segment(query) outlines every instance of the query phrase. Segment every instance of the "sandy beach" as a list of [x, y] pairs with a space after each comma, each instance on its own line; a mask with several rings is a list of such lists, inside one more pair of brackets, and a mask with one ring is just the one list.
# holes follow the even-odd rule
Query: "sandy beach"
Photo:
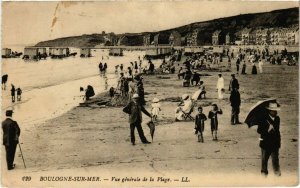
[[[271, 162], [269, 162], [270, 175], [266, 178], [260, 175], [260, 152], [258, 137], [255, 127], [249, 129], [246, 124], [234, 126], [230, 125], [230, 115], [231, 111], [228, 88], [231, 75], [234, 71], [236, 66], [232, 66], [232, 72], [223, 72], [225, 83], [226, 92], [224, 100], [217, 100], [216, 84], [218, 72], [199, 72], [211, 75], [201, 77], [206, 86], [207, 98], [202, 100], [198, 100], [196, 104], [204, 106], [204, 114], [208, 114], [211, 103], [217, 103], [222, 109], [224, 113], [219, 118], [218, 142], [212, 141], [210, 130], [209, 121], [207, 121], [204, 133], [204, 143], [198, 143], [194, 130], [194, 121], [174, 122], [174, 115], [175, 109], [178, 104], [178, 98], [186, 93], [191, 95], [196, 91], [197, 87], [182, 88], [182, 81], [177, 79], [177, 74], [157, 75], [144, 75], [145, 98], [147, 102], [145, 107], [149, 112], [151, 101], [155, 96], [161, 100], [162, 111], [158, 119], [154, 140], [150, 145], [143, 145], [140, 141], [136, 132], [137, 143], [133, 147], [130, 142], [128, 116], [122, 112], [122, 107], [76, 107], [60, 116], [29, 128], [21, 126], [22, 133], [20, 140], [26, 162], [27, 170], [23, 166], [19, 151], [17, 151], [15, 162], [17, 166], [14, 171], [2, 171], [3, 175], [13, 174], [15, 178], [2, 180], [4, 186], [25, 184], [22, 178], [25, 174], [32, 177], [30, 185], [48, 185], [53, 186], [64, 185], [64, 182], [49, 181], [51, 182], [40, 181], [42, 176], [96, 176], [101, 178], [101, 182], [88, 182], [94, 186], [139, 186], [143, 185], [156, 186], [245, 186], [262, 185], [267, 186], [276, 185], [293, 186], [298, 185], [298, 67], [290, 67], [286, 65], [272, 65], [265, 63], [263, 74], [253, 75], [249, 74], [251, 67], [247, 67], [247, 75], [237, 75], [240, 85], [240, 90], [242, 101], [240, 118], [243, 122], [249, 110], [257, 101], [271, 97], [277, 98], [282, 110], [278, 113], [281, 118], [281, 126], [282, 146], [280, 150], [280, 161], [282, 176], [278, 178], [273, 175]], [[143, 114], [143, 127], [146, 137], [151, 140], [149, 129], [146, 124], [150, 119]], [[148, 177], [147, 181], [122, 181], [126, 177]], [[75, 182], [68, 182], [67, 185], [81, 185]], [[149, 176], [154, 177], [155, 181], [149, 182]], [[120, 181], [116, 181], [111, 177], [120, 177]], [[2, 166], [6, 163], [2, 159]]]

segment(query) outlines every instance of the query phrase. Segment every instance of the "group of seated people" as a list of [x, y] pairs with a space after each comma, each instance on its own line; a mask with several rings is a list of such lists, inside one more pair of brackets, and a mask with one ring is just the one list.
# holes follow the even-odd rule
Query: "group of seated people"
[[178, 79], [181, 79], [182, 76], [183, 82], [183, 87], [189, 87], [191, 84], [193, 87], [195, 83], [195, 86], [199, 85], [200, 81], [200, 77], [201, 75], [195, 71], [192, 72], [191, 69], [184, 70], [181, 66], [178, 73]]

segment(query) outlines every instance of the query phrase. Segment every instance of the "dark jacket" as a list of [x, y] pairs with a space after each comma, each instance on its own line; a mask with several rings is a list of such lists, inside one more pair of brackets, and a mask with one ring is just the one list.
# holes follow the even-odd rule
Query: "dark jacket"
[[203, 132], [204, 130], [204, 121], [208, 120], [206, 119], [208, 118], [204, 115], [206, 114], [201, 113], [203, 114], [197, 114], [195, 120], [195, 127], [196, 131], [198, 131]]
[[232, 107], [236, 107], [240, 106], [241, 102], [240, 95], [239, 91], [235, 90], [234, 90], [232, 91], [231, 92], [230, 99], [231, 105]]
[[[258, 127], [257, 132], [262, 136], [259, 138], [263, 139], [261, 140], [259, 146], [264, 149], [272, 151], [280, 148], [281, 144], [280, 125], [280, 117], [278, 116], [275, 117], [273, 121], [268, 114], [267, 114], [265, 118], [264, 118], [258, 123]], [[271, 123], [275, 129], [268, 131]]]
[[237, 79], [235, 78], [233, 79], [231, 79], [229, 86], [229, 91], [232, 91], [234, 88], [239, 89], [239, 84]]
[[137, 104], [133, 102], [130, 102], [127, 106], [123, 108], [123, 112], [127, 113], [128, 115], [129, 113], [129, 123], [132, 124], [137, 122], [140, 123], [142, 122], [142, 115], [141, 111], [142, 112], [148, 116], [151, 117], [151, 114], [141, 105], [137, 103]]
[[13, 119], [8, 118], [2, 122], [3, 136], [3, 145], [7, 146], [11, 145], [16, 144], [18, 143], [18, 139], [20, 135], [20, 129], [16, 121], [11, 120]]
[[223, 114], [222, 110], [220, 108], [220, 110], [213, 112], [215, 111], [210, 111], [208, 115], [208, 118], [211, 119], [211, 129], [214, 130], [218, 130], [218, 114]]

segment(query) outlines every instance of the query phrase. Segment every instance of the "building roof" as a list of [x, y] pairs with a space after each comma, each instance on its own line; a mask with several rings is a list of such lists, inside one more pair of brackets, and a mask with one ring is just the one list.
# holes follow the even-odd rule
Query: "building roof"
[[250, 33], [252, 30], [251, 28], [245, 28], [241, 30], [241, 33], [244, 34]]
[[174, 37], [181, 37], [181, 34], [177, 31], [172, 31], [170, 37], [172, 35]]
[[213, 32], [213, 35], [219, 35], [222, 31], [221, 30], [217, 30]]

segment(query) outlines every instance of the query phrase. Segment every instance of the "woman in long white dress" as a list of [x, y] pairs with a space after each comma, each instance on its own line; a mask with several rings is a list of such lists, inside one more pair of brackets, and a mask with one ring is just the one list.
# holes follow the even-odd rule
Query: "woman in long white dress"
[[206, 94], [204, 83], [203, 81], [200, 81], [200, 85], [198, 90], [193, 94], [192, 99], [192, 100], [196, 100], [195, 101], [202, 98], [202, 94], [204, 99], [205, 98], [206, 98], [205, 94]]
[[223, 79], [222, 74], [219, 74], [219, 77], [217, 83], [217, 87], [216, 85], [218, 92], [218, 99], [223, 99], [223, 95], [224, 85], [224, 77]]

